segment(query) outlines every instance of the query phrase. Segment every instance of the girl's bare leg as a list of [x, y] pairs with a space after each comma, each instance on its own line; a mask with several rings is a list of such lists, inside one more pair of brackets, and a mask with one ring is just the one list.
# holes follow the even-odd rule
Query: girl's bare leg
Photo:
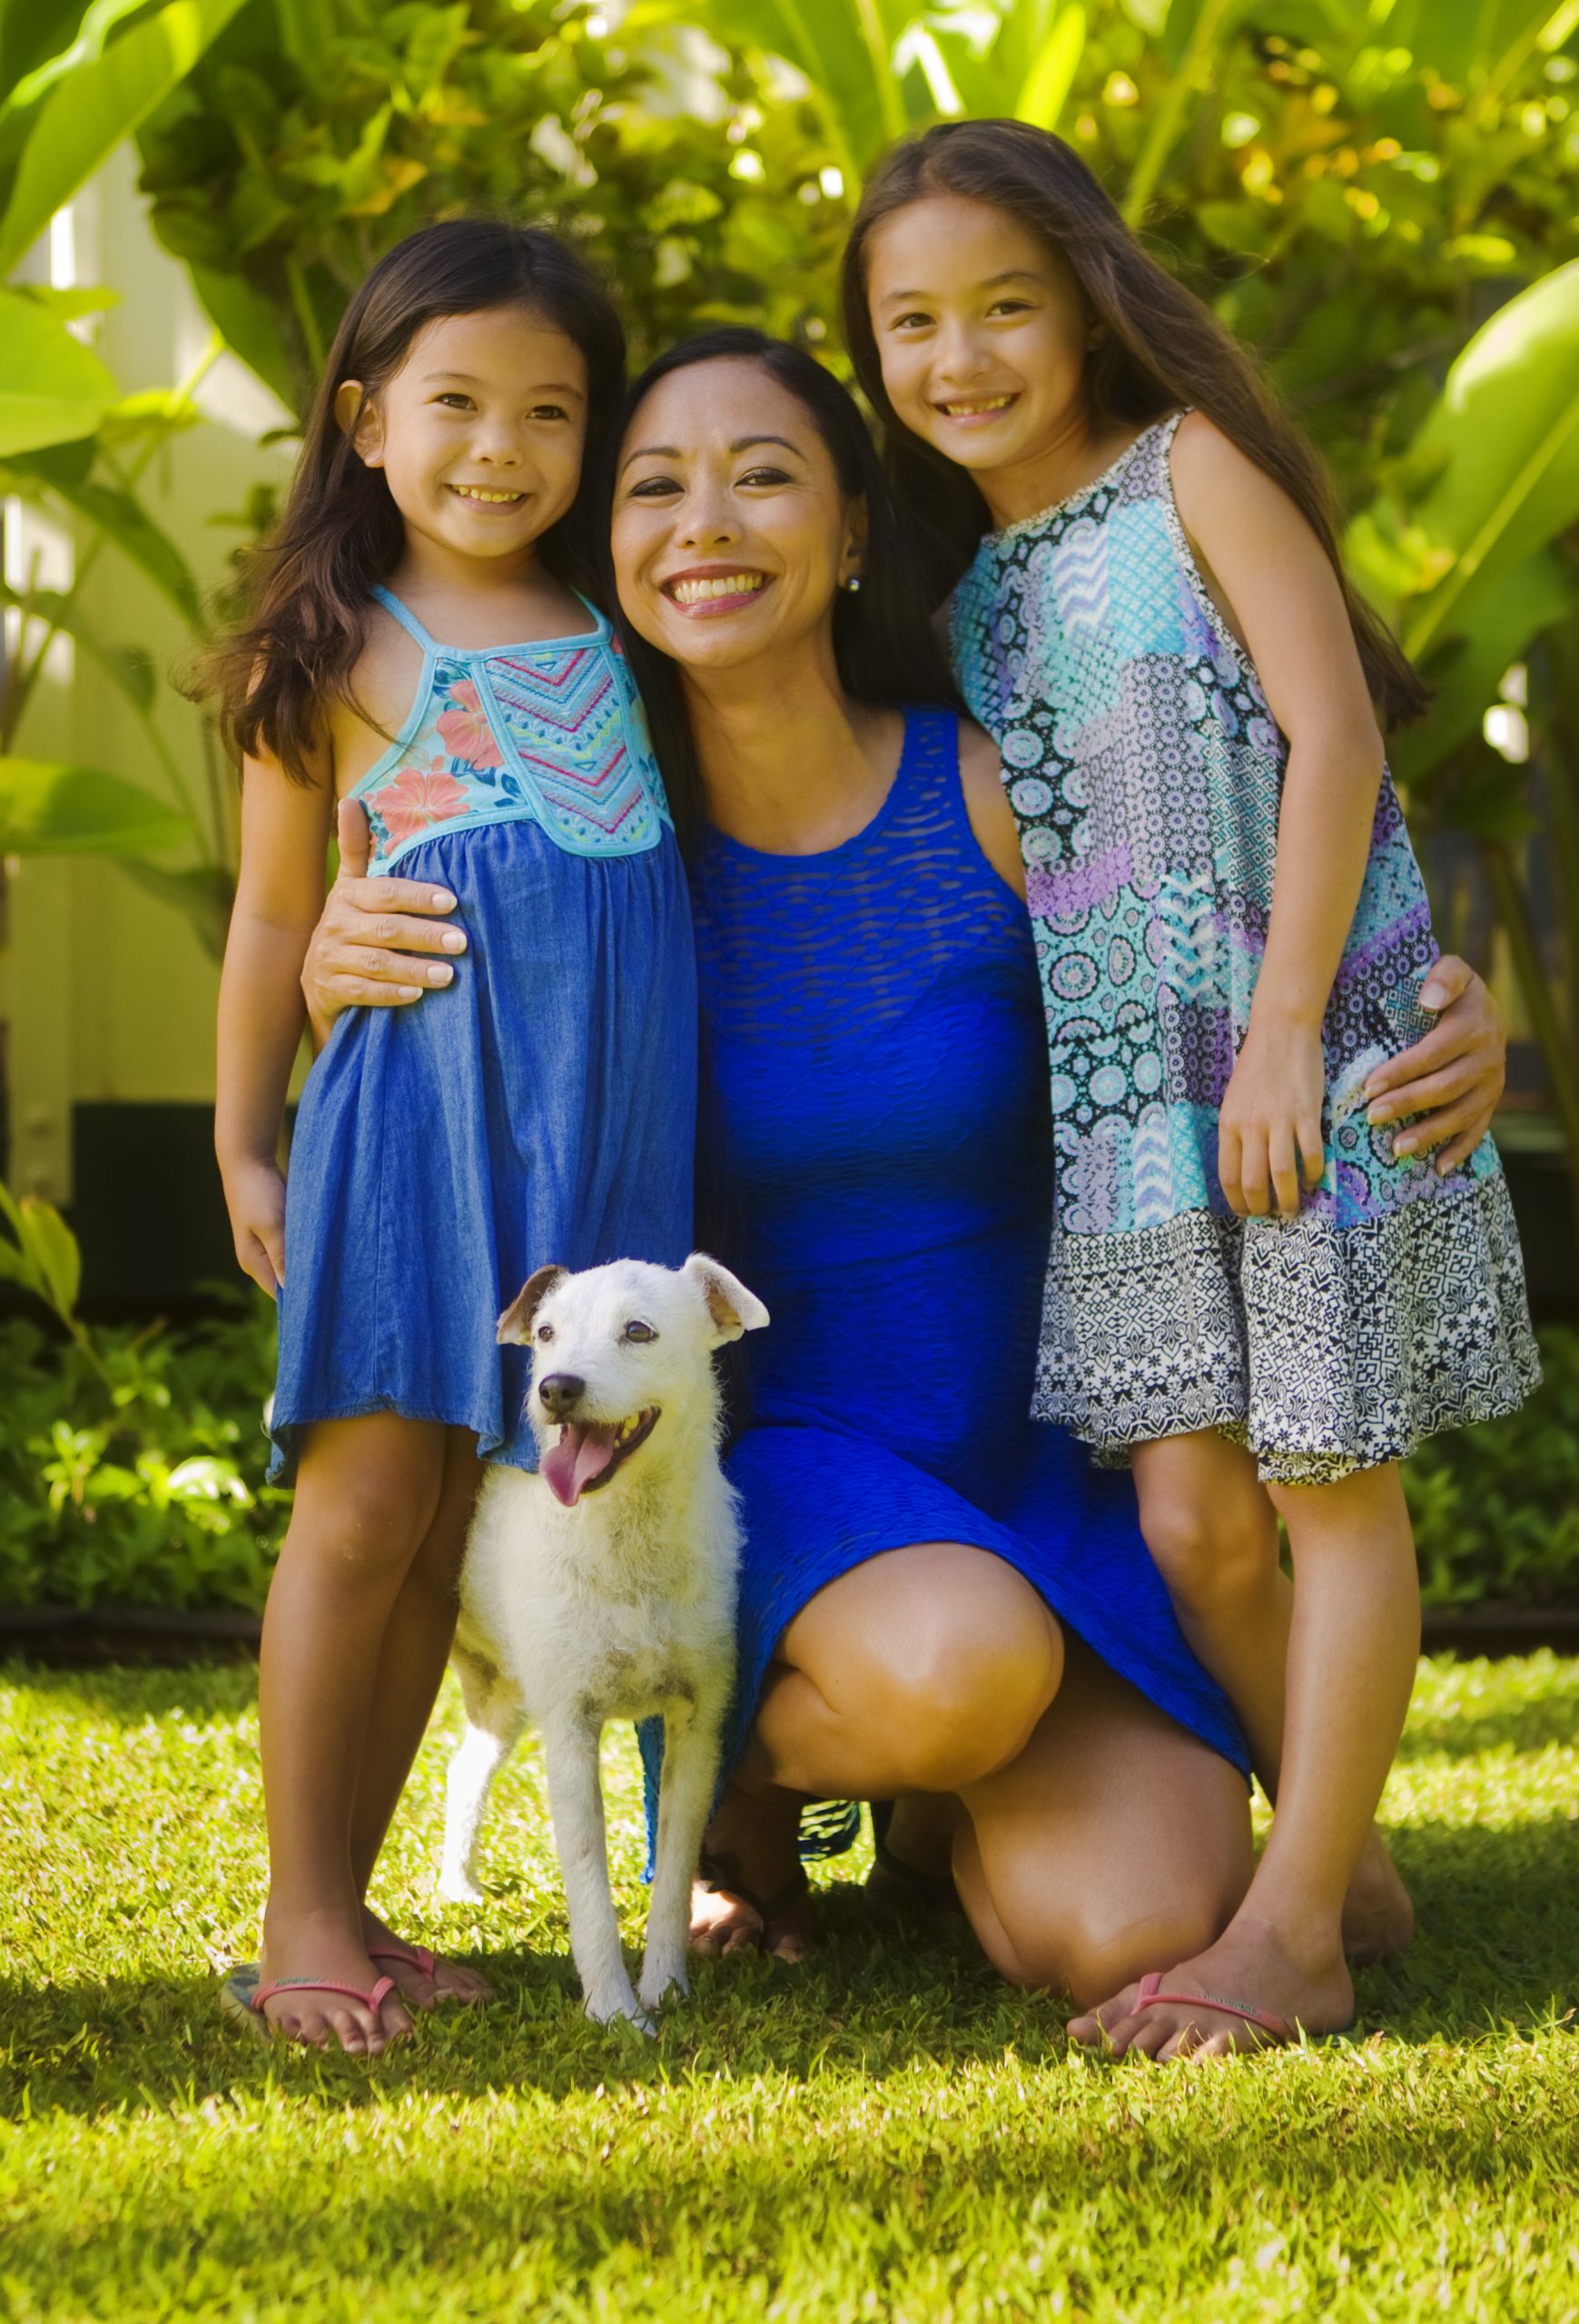
[[[1353, 1988], [1342, 1951], [1343, 1905], [1396, 1750], [1413, 1683], [1419, 1638], [1418, 1587], [1412, 1537], [1396, 1469], [1388, 1465], [1317, 1487], [1268, 1489], [1288, 1527], [1296, 1577], [1282, 1777], [1272, 1832], [1245, 1904], [1218, 1943], [1182, 1960], [1155, 1962], [1169, 1988], [1246, 2001], [1315, 2034], [1346, 2026], [1353, 2015]], [[1129, 1985], [1112, 2002], [1071, 2026], [1073, 2035], [1167, 2058], [1197, 2048], [1214, 2055], [1255, 2043], [1256, 2030], [1207, 2005], [1163, 2004], [1133, 2015]]]
[[[883, 1553], [824, 1587], [785, 1630], [746, 1752], [708, 1831], [708, 1846], [736, 1856], [746, 1885], [768, 1897], [794, 1878], [798, 1808], [804, 1796], [882, 1799], [910, 1792], [952, 1793], [1018, 1757], [1058, 1689], [1063, 1658], [1062, 1630], [1039, 1594], [1005, 1562], [976, 1548], [934, 1541]], [[760, 1917], [735, 1898], [697, 1892], [691, 1938], [697, 1950], [712, 1953], [763, 1939]], [[804, 1915], [797, 1910], [765, 1933], [770, 1950], [798, 1958], [804, 1945]]]
[[[1276, 1511], [1251, 1455], [1213, 1432], [1197, 1432], [1134, 1447], [1133, 1462], [1143, 1534], [1169, 1588], [1181, 1628], [1193, 1651], [1234, 1702], [1250, 1746], [1252, 1761], [1270, 1800], [1279, 1801], [1293, 1590], [1278, 1562]], [[1344, 1942], [1350, 1958], [1364, 1961], [1405, 1948], [1413, 1935], [1413, 1907], [1378, 1832], [1370, 1829], [1345, 1901]]]
[[[443, 1477], [437, 1512], [400, 1589], [385, 1630], [351, 1821], [350, 1849], [353, 1879], [361, 1896], [363, 1939], [374, 1945], [395, 1935], [364, 1902], [373, 1870], [437, 1699], [455, 1630], [460, 1571], [481, 1469], [472, 1432], [451, 1426], [445, 1433]], [[404, 1997], [422, 2008], [440, 1998], [479, 2002], [492, 1997], [493, 1989], [480, 1972], [439, 1958], [431, 1978], [412, 1966], [385, 1957], [374, 1965], [395, 1976]]]
[[[267, 1600], [260, 1666], [260, 1734], [271, 1864], [262, 1959], [265, 1980], [327, 1978], [369, 1991], [376, 1980], [364, 1942], [360, 1896], [351, 1860], [351, 1820], [370, 1728], [380, 1661], [395, 1604], [440, 1505], [445, 1465], [444, 1427], [380, 1413], [315, 1424], [307, 1433], [299, 1468], [294, 1510]], [[306, 1983], [266, 2004], [270, 2022], [304, 2043], [376, 2053], [412, 2022], [393, 1994], [379, 2013]]]

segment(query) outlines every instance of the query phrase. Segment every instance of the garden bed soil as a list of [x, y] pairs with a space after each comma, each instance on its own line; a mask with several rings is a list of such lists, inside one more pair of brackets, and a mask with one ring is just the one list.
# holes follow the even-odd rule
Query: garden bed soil
[[[255, 1655], [261, 1634], [260, 1618], [236, 1609], [187, 1610], [109, 1606], [91, 1610], [47, 1606], [0, 1607], [0, 1654], [19, 1654], [49, 1663], [173, 1663], [192, 1659]], [[1466, 1658], [1519, 1656], [1545, 1647], [1563, 1654], [1579, 1654], [1579, 1606], [1487, 1604], [1424, 1615], [1423, 1651]]]

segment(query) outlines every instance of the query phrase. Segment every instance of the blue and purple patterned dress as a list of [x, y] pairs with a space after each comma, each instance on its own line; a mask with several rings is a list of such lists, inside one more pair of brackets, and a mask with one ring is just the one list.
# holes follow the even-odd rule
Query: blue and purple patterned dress
[[1057, 1176], [1053, 1246], [1043, 1309], [1035, 1411], [1120, 1462], [1131, 1443], [1213, 1427], [1249, 1447], [1265, 1478], [1310, 1483], [1402, 1456], [1432, 1431], [1513, 1410], [1539, 1379], [1517, 1237], [1500, 1165], [1489, 1137], [1450, 1176], [1391, 1154], [1391, 1132], [1367, 1125], [1361, 1087], [1371, 1069], [1428, 1029], [1416, 990], [1436, 955], [1423, 885], [1390, 778], [1384, 777], [1360, 901], [1324, 1021], [1327, 1175], [1296, 1219], [1236, 1219], [1216, 1176], [1219, 1109], [1246, 1031], [1269, 919], [1286, 748], [1256, 674], [1211, 602], [1177, 515], [1169, 458], [1179, 414], [1146, 430], [1100, 479], [1059, 506], [985, 538], [951, 606], [955, 665], [971, 710], [1002, 745], [1005, 787], [1020, 829], [1050, 1045]]
[[531, 1351], [495, 1344], [496, 1318], [531, 1271], [551, 1260], [577, 1269], [629, 1255], [676, 1265], [691, 1246], [696, 987], [686, 884], [641, 709], [606, 618], [590, 608], [585, 634], [481, 652], [440, 645], [390, 592], [374, 594], [422, 648], [423, 666], [402, 731], [356, 788], [372, 827], [374, 869], [447, 887], [472, 939], [451, 983], [409, 1008], [350, 1009], [340, 1019], [308, 1078], [291, 1148], [272, 1475], [288, 1474], [311, 1422], [385, 1412], [470, 1429], [486, 1455], [533, 1468], [536, 1448], [523, 1414]]

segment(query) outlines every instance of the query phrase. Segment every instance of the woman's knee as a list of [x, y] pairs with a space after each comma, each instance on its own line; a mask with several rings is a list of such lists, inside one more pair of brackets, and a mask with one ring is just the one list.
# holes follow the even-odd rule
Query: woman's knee
[[1062, 1669], [1062, 1638], [1057, 1622], [1025, 1584], [1018, 1596], [983, 1591], [982, 1601], [935, 1604], [871, 1643], [867, 1679], [869, 1710], [891, 1739], [905, 1788], [952, 1792], [997, 1772], [1020, 1755], [1057, 1692]]

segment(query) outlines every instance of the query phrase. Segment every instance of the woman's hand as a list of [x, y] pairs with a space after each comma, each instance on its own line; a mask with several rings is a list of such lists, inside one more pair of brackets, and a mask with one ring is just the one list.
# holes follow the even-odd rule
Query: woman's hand
[[1321, 1182], [1325, 1163], [1321, 1124], [1325, 1083], [1325, 1062], [1319, 1025], [1295, 1020], [1280, 1021], [1275, 1029], [1254, 1011], [1219, 1112], [1219, 1177], [1231, 1209], [1240, 1217], [1266, 1216], [1270, 1208], [1290, 1217], [1298, 1211], [1301, 1185], [1312, 1190]]
[[1367, 1118], [1374, 1126], [1415, 1117], [1395, 1139], [1396, 1153], [1422, 1155], [1438, 1148], [1435, 1167], [1444, 1176], [1462, 1163], [1487, 1132], [1506, 1078], [1506, 1033], [1501, 1009], [1482, 979], [1456, 956], [1442, 956], [1431, 970], [1419, 991], [1420, 1005], [1441, 1012], [1432, 1030], [1367, 1078]]
[[285, 1180], [276, 1163], [270, 1158], [255, 1157], [227, 1165], [222, 1173], [225, 1197], [238, 1260], [244, 1273], [271, 1297], [276, 1297], [284, 1281]]
[[321, 1048], [337, 1016], [350, 1006], [399, 1007], [420, 1000], [425, 990], [450, 983], [455, 970], [447, 960], [421, 957], [465, 950], [468, 939], [459, 927], [433, 925], [434, 918], [454, 911], [457, 899], [447, 891], [408, 880], [367, 877], [370, 834], [364, 811], [355, 802], [341, 802], [336, 817], [340, 868], [310, 942], [301, 978], [315, 1048]]

